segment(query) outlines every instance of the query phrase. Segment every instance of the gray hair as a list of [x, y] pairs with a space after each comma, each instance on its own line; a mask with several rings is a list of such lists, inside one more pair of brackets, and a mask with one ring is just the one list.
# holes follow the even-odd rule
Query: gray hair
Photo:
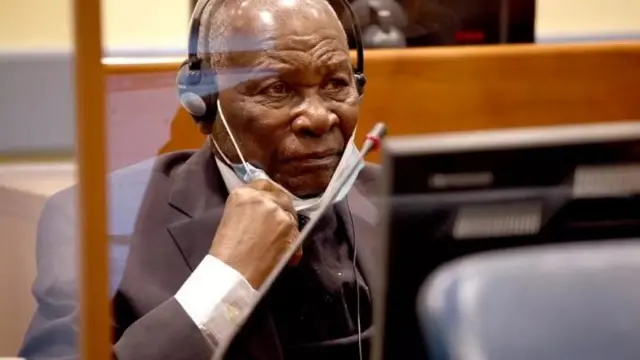
[[[201, 7], [206, 6], [202, 12], [198, 43], [198, 56], [206, 61], [211, 68], [216, 69], [224, 68], [226, 64], [226, 54], [231, 51], [254, 50], [260, 49], [261, 45], [257, 39], [240, 38], [230, 39], [231, 18], [230, 13], [240, 2], [239, 0], [199, 0], [195, 8], [192, 16], [201, 11]], [[323, 4], [330, 8], [337, 21], [340, 22], [334, 8], [325, 0], [297, 0], [307, 7], [318, 7], [319, 4]], [[257, 6], [273, 4], [275, 0], [249, 0]]]

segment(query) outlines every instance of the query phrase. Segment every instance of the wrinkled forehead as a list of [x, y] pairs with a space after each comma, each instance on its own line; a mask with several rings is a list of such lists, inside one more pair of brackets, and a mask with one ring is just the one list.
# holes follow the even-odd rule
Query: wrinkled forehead
[[351, 73], [351, 64], [346, 36], [341, 23], [330, 5], [324, 0], [228, 0], [216, 12], [211, 30], [219, 36], [211, 36], [207, 48], [212, 54], [212, 60], [217, 70], [219, 91], [242, 84], [247, 84], [267, 77], [286, 76], [310, 83], [333, 72]]
[[239, 0], [231, 2], [226, 8], [224, 15], [228, 20], [228, 25], [233, 31], [248, 32], [258, 32], [277, 29], [284, 30], [294, 27], [302, 26], [304, 30], [323, 28], [333, 28], [341, 31], [341, 25], [334, 11], [327, 1], [323, 0]]
[[337, 51], [348, 53], [348, 47], [345, 34], [341, 24], [330, 5], [325, 0], [242, 0], [228, 7], [223, 15], [227, 21], [224, 39], [226, 45], [224, 50], [233, 62], [240, 62], [244, 64], [261, 53], [268, 52], [283, 52], [282, 56], [287, 56], [287, 52], [309, 52], [320, 45], [326, 51]]

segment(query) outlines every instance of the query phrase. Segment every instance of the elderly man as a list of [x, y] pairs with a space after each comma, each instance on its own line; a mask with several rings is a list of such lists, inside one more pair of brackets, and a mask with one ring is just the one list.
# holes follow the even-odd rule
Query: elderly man
[[[201, 131], [209, 136], [201, 150], [172, 153], [160, 157], [154, 165], [138, 215], [126, 267], [114, 299], [114, 355], [119, 359], [145, 360], [166, 359], [210, 359], [256, 302], [257, 291], [299, 233], [299, 219], [315, 216], [313, 205], [333, 182], [335, 171], [358, 160], [353, 138], [358, 116], [359, 96], [354, 81], [345, 33], [331, 6], [322, 0], [232, 0], [221, 3], [213, 0], [204, 11], [199, 40], [200, 56], [219, 72], [217, 81], [220, 85], [218, 119], [200, 122]], [[377, 171], [369, 164], [363, 168], [347, 196], [326, 212], [293, 262], [277, 280], [268, 297], [244, 328], [230, 357], [241, 359], [354, 359], [367, 356], [371, 329], [371, 286], [375, 286], [374, 233], [376, 212], [369, 200]], [[235, 52], [219, 50], [230, 49], [230, 39], [257, 39], [258, 48]], [[263, 170], [266, 180], [246, 181], [241, 171], [250, 164]], [[234, 76], [241, 69], [269, 69], [269, 73], [238, 82]], [[34, 352], [28, 353], [34, 358], [47, 358]]]

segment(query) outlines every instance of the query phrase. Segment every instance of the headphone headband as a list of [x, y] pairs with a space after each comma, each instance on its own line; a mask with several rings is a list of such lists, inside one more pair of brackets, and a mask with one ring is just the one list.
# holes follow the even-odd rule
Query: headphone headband
[[[194, 71], [201, 70], [200, 60], [198, 56], [198, 45], [201, 23], [201, 19], [207, 6], [212, 0], [205, 0], [203, 1], [198, 1], [194, 10], [192, 19], [190, 25], [188, 48], [188, 59], [189, 70]], [[357, 56], [354, 72], [358, 74], [364, 74], [364, 50], [361, 31], [358, 20], [348, 0], [339, 0], [348, 13], [351, 20], [351, 24], [353, 35], [355, 39], [356, 52]]]

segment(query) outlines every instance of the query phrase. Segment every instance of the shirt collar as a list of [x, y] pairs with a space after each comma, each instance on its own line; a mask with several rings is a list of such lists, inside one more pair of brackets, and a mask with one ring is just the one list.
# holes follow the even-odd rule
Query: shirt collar
[[223, 180], [228, 191], [230, 192], [234, 190], [239, 187], [243, 186], [243, 183], [238, 177], [233, 170], [229, 168], [229, 166], [219, 159], [214, 154], [214, 157], [216, 164], [220, 171]]

